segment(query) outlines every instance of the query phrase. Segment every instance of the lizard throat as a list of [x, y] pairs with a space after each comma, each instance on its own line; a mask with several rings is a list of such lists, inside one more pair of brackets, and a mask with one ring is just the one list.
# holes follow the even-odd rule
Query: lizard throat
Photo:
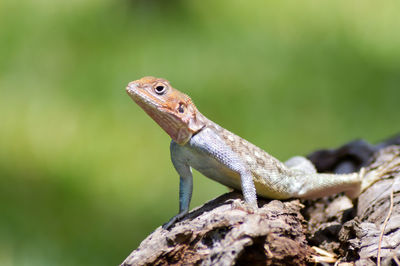
[[142, 108], [176, 143], [183, 145], [187, 143], [195, 132], [190, 126], [190, 121], [186, 122], [172, 113], [168, 109], [160, 108], [153, 108], [146, 105], [140, 105]]

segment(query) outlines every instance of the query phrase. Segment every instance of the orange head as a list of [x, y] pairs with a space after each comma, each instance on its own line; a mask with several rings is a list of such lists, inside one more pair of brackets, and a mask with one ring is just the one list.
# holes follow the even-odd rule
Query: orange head
[[197, 132], [205, 126], [205, 117], [199, 113], [196, 107], [192, 102], [189, 96], [171, 87], [170, 83], [166, 79], [151, 77], [144, 77], [140, 79], [130, 82], [126, 88], [128, 95], [154, 120], [159, 124], [176, 143], [183, 145]]

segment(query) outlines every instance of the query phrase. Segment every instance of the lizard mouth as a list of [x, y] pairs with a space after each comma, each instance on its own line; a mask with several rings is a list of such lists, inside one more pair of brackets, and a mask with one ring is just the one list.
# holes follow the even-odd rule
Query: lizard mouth
[[155, 120], [156, 120], [159, 125], [164, 128], [162, 120], [169, 120], [171, 124], [178, 124], [183, 123], [178, 115], [169, 108], [165, 106], [157, 99], [146, 91], [141, 88], [139, 83], [134, 81], [130, 82], [126, 88], [128, 95], [147, 113]]
[[162, 106], [156, 103], [158, 102], [152, 97], [143, 91], [138, 83], [134, 82], [130, 82], [126, 88], [126, 91], [129, 96], [140, 106], [144, 109], [146, 107], [160, 108]]

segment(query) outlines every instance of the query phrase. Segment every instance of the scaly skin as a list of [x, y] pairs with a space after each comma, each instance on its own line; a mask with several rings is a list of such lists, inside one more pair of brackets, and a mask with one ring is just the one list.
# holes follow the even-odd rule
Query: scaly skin
[[342, 175], [317, 173], [312, 163], [303, 157], [295, 157], [284, 164], [260, 148], [234, 134], [211, 121], [201, 114], [188, 96], [173, 88], [167, 80], [153, 77], [146, 77], [129, 83], [126, 89], [129, 96], [153, 119], [163, 128], [172, 139], [170, 148], [172, 162], [180, 176], [179, 213], [163, 226], [168, 229], [188, 212], [191, 198], [193, 184], [191, 168], [194, 168], [206, 176], [222, 184], [242, 191], [246, 203], [253, 208], [257, 208], [257, 201], [256, 194], [263, 197], [277, 199], [300, 198], [312, 198], [325, 196], [343, 191], [352, 198], [357, 197], [361, 190], [362, 176], [358, 173]]

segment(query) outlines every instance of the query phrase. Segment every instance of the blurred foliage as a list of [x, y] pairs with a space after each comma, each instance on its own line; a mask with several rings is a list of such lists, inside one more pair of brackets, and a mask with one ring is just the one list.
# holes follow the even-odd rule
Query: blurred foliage
[[[121, 262], [149, 233], [176, 213], [178, 208], [178, 178], [169, 160], [169, 137], [136, 106], [124, 92], [126, 84], [145, 75], [161, 76], [170, 80], [174, 86], [190, 95], [203, 113], [216, 122], [262, 147], [282, 160], [296, 154], [303, 154], [321, 147], [334, 147], [352, 139], [361, 137], [374, 142], [399, 132], [400, 66], [399, 1], [324, 1], [308, 0], [296, 3], [292, 1], [177, 1], [132, 1], [90, 0], [80, 1], [20, 0], [2, 0], [0, 5], [0, 265], [115, 265]], [[195, 173], [193, 207], [225, 192], [226, 188]]]

